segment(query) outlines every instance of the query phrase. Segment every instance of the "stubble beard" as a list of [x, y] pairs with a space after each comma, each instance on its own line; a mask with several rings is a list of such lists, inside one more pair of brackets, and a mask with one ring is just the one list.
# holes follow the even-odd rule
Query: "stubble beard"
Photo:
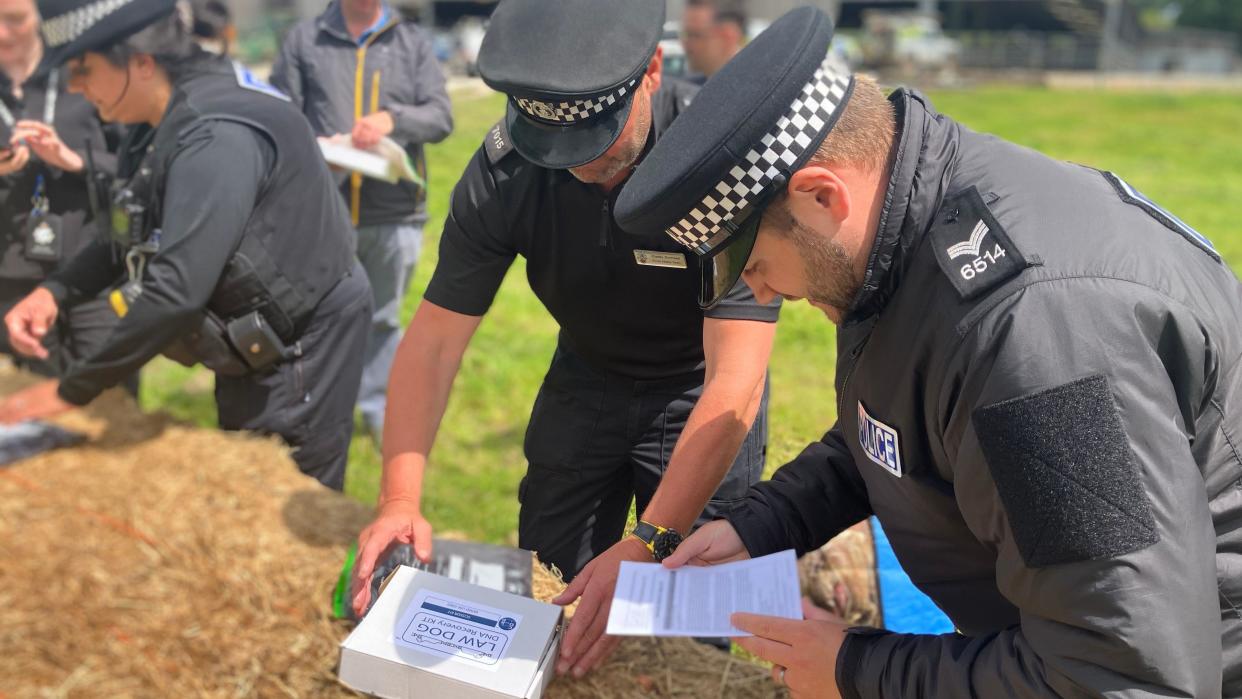
[[[650, 109], [644, 104], [636, 104], [631, 107], [637, 110], [635, 126], [628, 139], [616, 153], [608, 153], [582, 166], [570, 169], [571, 174], [583, 183], [592, 184], [602, 184], [610, 181], [623, 171], [635, 165], [640, 157], [645, 146], [650, 129], [651, 117]], [[636, 94], [635, 99], [640, 99]]]
[[862, 285], [862, 280], [856, 271], [848, 251], [837, 241], [826, 239], [791, 216], [792, 226], [788, 234], [802, 254], [802, 261], [808, 286], [806, 300], [833, 308], [842, 316], [849, 309]]

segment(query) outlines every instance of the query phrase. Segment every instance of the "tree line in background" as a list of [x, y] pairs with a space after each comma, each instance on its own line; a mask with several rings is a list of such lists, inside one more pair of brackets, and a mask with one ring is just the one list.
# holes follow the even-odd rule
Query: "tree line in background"
[[1144, 18], [1156, 25], [1200, 28], [1231, 32], [1242, 39], [1242, 1], [1236, 0], [1135, 0], [1135, 4], [1144, 10]]

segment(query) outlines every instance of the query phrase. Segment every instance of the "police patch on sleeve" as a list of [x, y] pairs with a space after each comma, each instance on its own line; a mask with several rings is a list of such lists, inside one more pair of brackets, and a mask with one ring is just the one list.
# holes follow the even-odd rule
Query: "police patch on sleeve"
[[931, 242], [940, 267], [963, 299], [969, 300], [1015, 276], [1029, 265], [1026, 260], [993, 216], [975, 186], [945, 200], [938, 223], [930, 231]]
[[903, 476], [903, 466], [901, 457], [899, 437], [897, 430], [872, 417], [867, 411], [861, 401], [858, 401], [858, 435], [860, 446], [869, 459], [896, 477]]
[[240, 62], [233, 61], [233, 66], [238, 86], [242, 88], [277, 98], [287, 102], [292, 101], [289, 97], [273, 86], [259, 78]]

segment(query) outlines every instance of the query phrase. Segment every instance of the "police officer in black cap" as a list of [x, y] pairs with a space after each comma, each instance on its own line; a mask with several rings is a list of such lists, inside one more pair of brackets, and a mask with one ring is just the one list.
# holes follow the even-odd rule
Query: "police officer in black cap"
[[[385, 464], [379, 518], [361, 535], [354, 606], [362, 614], [371, 593], [366, 583], [383, 551], [395, 542], [412, 543], [419, 558], [430, 556], [431, 526], [419, 510], [423, 471], [462, 353], [516, 256], [524, 256], [530, 286], [560, 325], [559, 345], [532, 413], [524, 445], [529, 468], [520, 488], [519, 544], [556, 566], [573, 582], [561, 602], [584, 595], [564, 645], [575, 662], [603, 631], [619, 561], [661, 559], [705, 510], [717, 515], [760, 477], [766, 440], [763, 402], [766, 370], [778, 307], [759, 305], [743, 284], [706, 315], [693, 301], [698, 282], [697, 262], [669, 239], [638, 240], [616, 229], [611, 212], [616, 196], [638, 160], [689, 101], [689, 87], [664, 84], [658, 44], [664, 17], [664, 0], [564, 0], [503, 0], [494, 12], [478, 61], [486, 83], [510, 96], [505, 118], [490, 131], [453, 192], [435, 273], [394, 362], [384, 440]], [[633, 498], [641, 521], [633, 536], [620, 540]]]
[[1242, 426], [1242, 287], [1208, 240], [1111, 173], [1055, 160], [970, 130], [935, 112], [923, 96], [901, 89], [886, 100], [872, 82], [852, 76], [826, 55], [833, 31], [826, 15], [806, 7], [783, 17], [716, 75], [644, 162], [618, 203], [618, 221], [635, 232], [661, 228], [711, 264], [700, 293], [709, 305], [741, 275], [759, 298], [805, 298], [838, 324], [837, 424], [724, 517], [693, 534], [665, 564], [711, 563], [790, 548], [806, 553], [872, 513], [879, 517], [906, 572], [954, 621], [959, 632], [935, 637], [846, 628], [824, 611], [807, 606], [805, 621], [735, 614], [734, 625], [753, 634], [741, 646], [774, 663], [773, 676], [800, 697], [1242, 697], [1242, 620], [1236, 610], [1242, 596], [1238, 434]]
[[[97, 175], [115, 171], [116, 130], [106, 129], [92, 105], [81, 97], [67, 92], [64, 71], [54, 70], [35, 76], [44, 52], [35, 0], [10, 0], [0, 5], [5, 27], [0, 45], [0, 279], [0, 315], [6, 312], [93, 240], [98, 222], [93, 220], [88, 194], [87, 160], [94, 161]], [[45, 335], [45, 346], [34, 359], [16, 353], [9, 343], [7, 330], [0, 325], [0, 353], [14, 357], [22, 368], [54, 378], [69, 359], [106, 337], [116, 320], [105, 299], [100, 298], [79, 304]], [[28, 402], [55, 393], [55, 379], [13, 393], [0, 402], [0, 422], [20, 413]], [[136, 375], [127, 387], [136, 389]], [[71, 335], [60, 330], [73, 326]]]
[[189, 364], [202, 363], [215, 372], [220, 426], [279, 434], [292, 446], [299, 468], [333, 488], [342, 489], [370, 301], [369, 285], [354, 261], [352, 228], [308, 125], [286, 98], [235, 64], [200, 50], [190, 35], [188, 6], [165, 0], [50, 0], [40, 3], [48, 66], [67, 63], [71, 89], [82, 92], [106, 120], [134, 124], [121, 147], [117, 186], [98, 203], [112, 223], [111, 236], [88, 247], [10, 312], [5, 320], [15, 347], [32, 350], [62, 308], [114, 286], [108, 297], [119, 320], [109, 339], [70, 366], [60, 381], [59, 402], [32, 409], [32, 417], [86, 403], [161, 352]]

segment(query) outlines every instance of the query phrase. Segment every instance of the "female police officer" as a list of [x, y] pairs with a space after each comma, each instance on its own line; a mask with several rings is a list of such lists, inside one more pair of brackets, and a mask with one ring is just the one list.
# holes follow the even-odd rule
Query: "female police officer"
[[121, 148], [117, 185], [110, 199], [112, 238], [92, 245], [7, 314], [6, 325], [17, 349], [32, 351], [61, 307], [115, 285], [109, 298], [120, 320], [105, 344], [68, 368], [55, 395], [30, 408], [30, 417], [84, 404], [161, 351], [186, 363], [201, 362], [217, 373], [216, 394], [221, 427], [279, 434], [295, 449], [294, 457], [302, 470], [337, 490], [342, 487], [370, 301], [367, 279], [353, 261], [353, 238], [345, 210], [304, 118], [280, 94], [225, 59], [203, 53], [188, 34], [188, 11], [171, 0], [52, 0], [40, 3], [48, 66], [67, 61], [72, 89], [82, 92], [106, 120], [134, 124]]

